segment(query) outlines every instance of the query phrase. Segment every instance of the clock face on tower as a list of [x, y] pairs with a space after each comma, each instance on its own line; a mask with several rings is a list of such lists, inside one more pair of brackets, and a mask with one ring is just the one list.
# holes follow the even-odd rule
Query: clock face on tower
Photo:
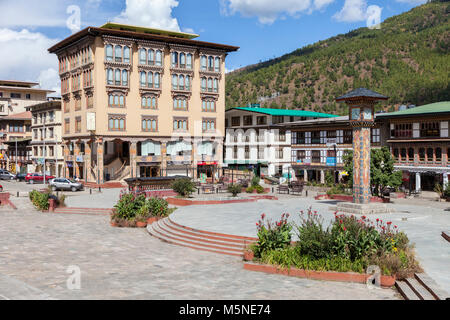
[[351, 119], [354, 120], [359, 120], [360, 114], [360, 109], [358, 108], [353, 108], [351, 112]]
[[364, 120], [371, 120], [372, 118], [372, 109], [370, 108], [365, 108], [363, 114]]

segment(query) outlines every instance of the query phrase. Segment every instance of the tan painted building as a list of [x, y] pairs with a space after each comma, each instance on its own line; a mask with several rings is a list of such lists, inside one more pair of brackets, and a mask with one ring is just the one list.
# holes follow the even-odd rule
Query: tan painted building
[[80, 177], [88, 181], [121, 180], [126, 177], [186, 174], [196, 177], [203, 171], [209, 174], [222, 165], [225, 101], [225, 59], [228, 52], [237, 51], [237, 47], [193, 40], [197, 35], [108, 23], [100, 28], [89, 27], [69, 37], [50, 48], [49, 52], [57, 54], [60, 64], [64, 153], [66, 175]]
[[[58, 177], [64, 175], [64, 160], [62, 146], [62, 123], [61, 98], [48, 98], [48, 101], [39, 103], [26, 108], [31, 112], [31, 137], [32, 163], [29, 167], [28, 172], [38, 172], [45, 173]], [[44, 169], [45, 162], [45, 171]]]
[[[22, 114], [26, 111], [26, 107], [46, 100], [48, 94], [54, 92], [54, 91], [37, 88], [38, 83], [34, 82], [28, 82], [13, 80], [0, 80], [0, 122], [2, 118], [16, 114]], [[11, 121], [2, 121], [0, 129], [0, 153], [4, 154], [8, 146], [4, 143], [11, 140], [10, 135], [14, 140], [16, 136], [23, 137], [23, 133], [25, 132], [25, 126], [23, 126], [23, 131], [21, 131], [20, 126], [16, 127], [18, 131], [14, 131], [15, 127], [11, 126], [11, 131], [8, 124]], [[19, 119], [15, 122], [11, 122], [11, 124], [19, 124], [21, 120]]]

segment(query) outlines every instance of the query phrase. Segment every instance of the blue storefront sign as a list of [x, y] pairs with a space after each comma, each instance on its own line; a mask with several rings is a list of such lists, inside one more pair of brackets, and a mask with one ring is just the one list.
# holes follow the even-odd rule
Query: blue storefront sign
[[336, 157], [327, 157], [326, 160], [326, 165], [329, 166], [335, 166], [336, 164]]

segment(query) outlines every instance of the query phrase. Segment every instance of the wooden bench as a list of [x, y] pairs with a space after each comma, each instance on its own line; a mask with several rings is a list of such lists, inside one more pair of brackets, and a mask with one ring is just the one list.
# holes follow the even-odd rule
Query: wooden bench
[[277, 188], [278, 193], [285, 193], [289, 194], [289, 187], [286, 185], [279, 185]]
[[304, 187], [303, 184], [294, 184], [293, 186], [292, 184], [291, 192], [293, 193], [297, 193], [301, 195]]
[[205, 184], [207, 185], [203, 185], [202, 184], [201, 189], [204, 194], [211, 193], [215, 193], [215, 189], [213, 185]]

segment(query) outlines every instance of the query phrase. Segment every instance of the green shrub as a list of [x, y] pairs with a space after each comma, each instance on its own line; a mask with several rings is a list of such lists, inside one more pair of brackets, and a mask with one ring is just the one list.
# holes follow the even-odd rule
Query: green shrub
[[188, 178], [179, 178], [174, 181], [171, 186], [173, 190], [183, 197], [187, 197], [196, 190], [194, 182], [190, 181], [192, 180]]
[[134, 219], [137, 213], [142, 213], [141, 209], [142, 210], [146, 210], [141, 208], [145, 206], [146, 200], [145, 195], [140, 195], [136, 196], [131, 193], [122, 195], [122, 196], [114, 207], [116, 210], [115, 217], [130, 220]]
[[34, 206], [40, 210], [48, 210], [49, 206], [49, 193], [43, 193], [36, 190], [32, 190], [34, 191], [29, 192], [29, 197]]
[[254, 175], [251, 181], [251, 186], [254, 187], [259, 186], [260, 181], [260, 177], [259, 177], [255, 175], [255, 177]]
[[161, 198], [154, 197], [147, 200], [149, 209], [152, 216], [159, 216], [163, 217], [168, 216], [169, 212], [168, 203], [165, 199]]
[[250, 186], [246, 189], [246, 193], [253, 193], [254, 187], [252, 186]]
[[256, 190], [258, 194], [265, 193], [264, 187], [260, 186], [262, 185], [258, 185], [254, 187]]
[[264, 252], [283, 249], [289, 246], [291, 242], [291, 235], [292, 225], [286, 221], [288, 220], [289, 214], [283, 214], [280, 220], [272, 223], [271, 221], [265, 219], [265, 214], [262, 214], [260, 219], [257, 224], [258, 233], [257, 233], [258, 239], [254, 248], [254, 253], [255, 257], [261, 257]]
[[228, 192], [229, 192], [234, 196], [232, 197], [236, 197], [240, 192], [241, 194], [242, 188], [243, 187], [239, 184], [230, 184], [228, 187]]

